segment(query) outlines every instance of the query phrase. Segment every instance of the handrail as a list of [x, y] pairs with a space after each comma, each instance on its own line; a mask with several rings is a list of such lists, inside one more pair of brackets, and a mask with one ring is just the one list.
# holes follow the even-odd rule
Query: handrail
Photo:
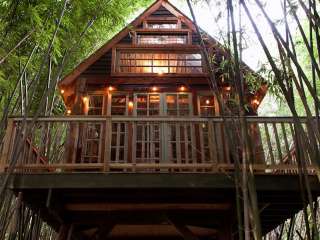
[[[229, 126], [224, 121], [239, 123], [240, 117], [200, 117], [196, 116], [178, 117], [163, 116], [159, 117], [121, 116], [82, 116], [58, 116], [37, 118], [34, 125], [33, 118], [25, 118], [14, 116], [9, 118], [10, 126], [7, 130], [4, 147], [0, 153], [0, 171], [7, 165], [10, 154], [14, 151], [13, 146], [14, 141], [19, 138], [17, 129], [21, 127], [25, 120], [33, 129], [28, 136], [29, 143], [25, 145], [22, 155], [17, 162], [16, 171], [22, 171], [27, 173], [35, 171], [50, 171], [59, 172], [60, 168], [72, 171], [82, 170], [95, 171], [125, 171], [129, 169], [133, 172], [140, 171], [178, 171], [187, 172], [201, 169], [205, 172], [226, 171], [234, 171], [234, 160], [230, 149], [238, 153], [241, 162], [241, 138], [239, 134], [239, 124], [233, 124], [234, 130], [233, 135], [235, 146], [228, 146], [226, 130]], [[248, 135], [251, 139], [254, 158], [255, 171], [292, 174], [297, 174], [298, 166], [294, 149], [296, 136], [293, 117], [270, 117], [248, 116], [246, 120], [248, 124]], [[306, 152], [306, 167], [312, 175], [315, 169], [312, 163], [311, 156]], [[304, 126], [311, 119], [301, 116], [300, 120]], [[33, 154], [33, 149], [37, 149], [37, 155]], [[40, 159], [46, 159], [45, 163]], [[315, 116], [312, 120], [316, 120]]]
[[[60, 122], [65, 121], [69, 122], [80, 121], [104, 121], [108, 119], [115, 121], [134, 121], [132, 122], [139, 121], [197, 121], [201, 122], [205, 121], [222, 122], [225, 120], [229, 121], [236, 120], [240, 120], [240, 117], [237, 116], [219, 117], [220, 116], [212, 117], [184, 116], [182, 117], [160, 116], [162, 117], [145, 116], [141, 117], [135, 116], [111, 116], [103, 115], [99, 116], [77, 115], [71, 116], [60, 116], [42, 117], [38, 117], [36, 121], [39, 122]], [[249, 122], [283, 122], [294, 123], [293, 117], [288, 116], [272, 117], [250, 116], [246, 116], [245, 119]], [[27, 118], [12, 116], [8, 118], [14, 121], [23, 121], [21, 120], [32, 121], [34, 118]], [[298, 119], [303, 123], [308, 122], [308, 117], [303, 116]], [[315, 120], [318, 118], [314, 116], [312, 119]]]

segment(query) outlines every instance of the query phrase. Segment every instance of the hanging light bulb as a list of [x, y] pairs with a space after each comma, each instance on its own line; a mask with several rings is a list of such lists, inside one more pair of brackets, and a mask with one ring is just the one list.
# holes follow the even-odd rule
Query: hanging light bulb
[[185, 91], [186, 89], [186, 87], [184, 86], [180, 86], [179, 89], [181, 91]]

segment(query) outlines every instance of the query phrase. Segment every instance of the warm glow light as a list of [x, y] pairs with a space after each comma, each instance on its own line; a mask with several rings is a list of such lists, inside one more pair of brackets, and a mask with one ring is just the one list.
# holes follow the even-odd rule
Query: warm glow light
[[260, 101], [256, 99], [255, 99], [251, 102], [255, 105], [259, 105], [260, 103]]
[[181, 91], [185, 91], [186, 89], [186, 87], [184, 86], [182, 86], [178, 89]]
[[154, 86], [152, 87], [152, 91], [155, 91], [153, 92], [158, 91], [158, 88]]
[[208, 99], [204, 102], [208, 105], [210, 104], [210, 100]]
[[60, 92], [62, 93], [60, 94], [62, 94], [66, 93], [65, 92], [64, 88], [63, 90], [62, 88]]
[[163, 71], [160, 71], [156, 73], [160, 76], [163, 75]]
[[86, 102], [88, 101], [88, 97], [83, 97], [83, 101]]
[[230, 91], [232, 89], [230, 88], [232, 87], [229, 86], [225, 87], [225, 89], [226, 91]]
[[116, 89], [112, 86], [109, 86], [108, 89], [110, 91], [112, 91]]
[[133, 108], [133, 104], [134, 105], [132, 101], [129, 101], [128, 106], [129, 108]]
[[67, 110], [67, 114], [70, 115], [71, 114], [71, 110], [69, 110], [71, 109]]

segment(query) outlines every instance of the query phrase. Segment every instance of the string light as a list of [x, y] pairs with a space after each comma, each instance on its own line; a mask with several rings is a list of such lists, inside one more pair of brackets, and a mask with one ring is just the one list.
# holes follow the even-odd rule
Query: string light
[[253, 99], [255, 100], [252, 100], [252, 103], [255, 105], [259, 105], [260, 103], [261, 102], [257, 99]]
[[83, 97], [83, 101], [86, 102], [88, 101], [88, 97]]
[[185, 91], [186, 89], [186, 87], [184, 86], [180, 86], [179, 90], [181, 91]]
[[227, 91], [230, 91], [231, 90], [231, 86], [229, 86], [225, 87], [226, 92]]

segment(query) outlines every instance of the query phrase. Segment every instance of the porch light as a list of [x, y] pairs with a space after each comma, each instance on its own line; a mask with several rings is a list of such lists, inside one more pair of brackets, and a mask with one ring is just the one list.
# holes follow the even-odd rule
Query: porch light
[[210, 104], [210, 100], [208, 99], [205, 101], [206, 105], [209, 105]]
[[260, 101], [257, 99], [253, 99], [252, 102], [252, 104], [256, 105], [256, 106], [260, 104]]
[[128, 107], [131, 108], [133, 108], [134, 105], [132, 101], [129, 101], [128, 103]]
[[83, 97], [83, 102], [86, 103], [88, 102], [88, 97]]
[[158, 87], [157, 87], [154, 86], [150, 89], [154, 92], [158, 91]]
[[110, 91], [114, 91], [116, 89], [112, 86], [109, 86], [108, 89]]
[[63, 89], [61, 89], [60, 93], [63, 94], [65, 93], [65, 90]]
[[72, 112], [69, 108], [67, 111], [67, 115], [70, 115]]
[[225, 91], [230, 91], [231, 90], [231, 86], [227, 86], [223, 89], [225, 89]]
[[185, 91], [186, 89], [186, 87], [184, 86], [180, 86], [179, 89], [181, 91]]

